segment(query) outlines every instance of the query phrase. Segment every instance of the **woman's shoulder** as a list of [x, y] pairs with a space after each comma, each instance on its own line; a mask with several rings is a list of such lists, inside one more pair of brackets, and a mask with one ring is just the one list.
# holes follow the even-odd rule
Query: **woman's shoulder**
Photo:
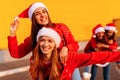
[[67, 26], [63, 23], [54, 23], [54, 27], [56, 27], [62, 29], [67, 29], [69, 27]]
[[65, 23], [52, 23], [55, 25], [60, 25]]
[[54, 26], [67, 26], [63, 23], [53, 23]]

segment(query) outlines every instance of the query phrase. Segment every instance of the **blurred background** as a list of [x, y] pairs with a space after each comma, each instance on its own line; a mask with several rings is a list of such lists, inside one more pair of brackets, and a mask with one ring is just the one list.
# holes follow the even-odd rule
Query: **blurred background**
[[[28, 71], [29, 61], [29, 56], [30, 58], [31, 54], [28, 55], [23, 58], [19, 59], [12, 58], [9, 53], [8, 48], [8, 44], [7, 37], [8, 37], [10, 33], [9, 34], [10, 25], [14, 18], [14, 17], [18, 15], [25, 9], [34, 2], [39, 1], [44, 3], [47, 7], [49, 11], [50, 16], [53, 22], [61, 23], [65, 23], [68, 26], [76, 40], [79, 41], [80, 49], [78, 50], [82, 51], [87, 42], [91, 37], [92, 31], [91, 31], [93, 27], [100, 23], [101, 24], [105, 26], [105, 24], [112, 22], [114, 22], [117, 27], [118, 31], [116, 38], [120, 43], [120, 37], [119, 39], [120, 34], [119, 29], [120, 31], [120, 0], [0, 0], [0, 43], [0, 80], [13, 80], [18, 77], [19, 77], [20, 80], [29, 80], [30, 78]], [[28, 18], [24, 19], [26, 18], [22, 19], [20, 19], [20, 23], [19, 27], [17, 31], [17, 35], [18, 43], [20, 44], [25, 38], [26, 37], [30, 35], [31, 24], [29, 19]], [[114, 75], [111, 80], [120, 80], [120, 77], [118, 77], [118, 73], [116, 72], [113, 74], [112, 72], [111, 74]], [[114, 66], [116, 64], [113, 64], [113, 69], [115, 69]], [[20, 79], [20, 75], [24, 77]], [[114, 77], [116, 77], [119, 79], [114, 79]], [[10, 72], [8, 71], [11, 70]], [[24, 72], [21, 71], [23, 70]], [[13, 75], [15, 76], [10, 76]]]

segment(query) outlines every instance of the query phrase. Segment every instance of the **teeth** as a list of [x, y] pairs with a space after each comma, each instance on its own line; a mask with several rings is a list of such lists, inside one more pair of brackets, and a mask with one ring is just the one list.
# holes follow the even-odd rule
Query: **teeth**
[[45, 18], [41, 20], [43, 21], [47, 20], [45, 19]]
[[45, 49], [45, 51], [49, 49], [45, 48], [43, 48], [44, 51]]

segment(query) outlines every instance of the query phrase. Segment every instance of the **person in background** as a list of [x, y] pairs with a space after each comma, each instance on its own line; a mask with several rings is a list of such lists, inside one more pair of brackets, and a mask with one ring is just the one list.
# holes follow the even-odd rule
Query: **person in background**
[[[108, 42], [111, 46], [112, 44], [111, 49], [112, 51], [116, 51], [117, 50], [118, 44], [115, 38], [115, 33], [116, 35], [117, 31], [116, 27], [114, 23], [108, 23], [105, 28], [106, 36], [107, 37], [106, 40], [110, 42]], [[117, 64], [116, 68], [119, 73], [120, 73], [120, 62], [116, 62]]]
[[[78, 44], [77, 40], [76, 42], [72, 34], [69, 29], [65, 24], [61, 23], [53, 23], [50, 18], [48, 11], [48, 9], [43, 3], [39, 2], [35, 2], [26, 9], [16, 17], [15, 18], [14, 22], [12, 22], [10, 29], [10, 36], [8, 36], [8, 48], [11, 56], [15, 58], [21, 58], [25, 56], [31, 52], [32, 51], [34, 51], [36, 44], [37, 46], [36, 38], [38, 31], [43, 27], [49, 27], [54, 28], [57, 32], [58, 33], [62, 36], [62, 42], [61, 42], [59, 47], [58, 47], [60, 58], [62, 64], [65, 64], [66, 61], [68, 56], [68, 52], [74, 51], [77, 52], [79, 47]], [[27, 37], [24, 41], [24, 42], [19, 45], [18, 44], [16, 33], [18, 28], [19, 22], [19, 18], [27, 18], [29, 17], [31, 21], [31, 35]], [[77, 69], [79, 68], [75, 69], [74, 74], [73, 72], [72, 80], [81, 80], [80, 73], [79, 74], [79, 69]], [[33, 55], [32, 53], [32, 57], [30, 58], [30, 62], [32, 65], [33, 59], [34, 53]]]
[[[118, 48], [117, 43], [115, 39], [115, 35], [113, 35], [116, 31], [116, 29], [113, 23], [110, 23], [106, 25], [105, 29], [105, 33], [103, 37], [102, 38], [102, 42], [98, 42], [97, 44], [95, 43], [96, 47], [97, 46], [96, 51], [102, 50], [103, 51], [107, 50], [112, 51], [113, 51], [117, 50], [117, 46]], [[97, 70], [97, 66], [102, 67], [103, 67], [103, 72], [104, 80], [110, 80], [110, 64], [108, 63], [104, 64], [97, 64], [92, 66], [91, 73], [92, 75], [91, 80], [95, 80]], [[110, 39], [111, 35], [112, 36], [114, 38]], [[113, 29], [112, 31], [107, 31], [110, 30]], [[94, 41], [91, 42], [93, 42], [92, 45], [94, 42]], [[111, 34], [112, 32], [112, 35]]]
[[[115, 35], [116, 29], [113, 23], [108, 23], [110, 24], [106, 24], [104, 37], [103, 38], [103, 42], [101, 42], [97, 43], [97, 47], [100, 51], [101, 48], [101, 51], [116, 51], [118, 46], [118, 45], [115, 39]], [[97, 71], [97, 69], [96, 71], [97, 67], [103, 67], [103, 76], [104, 80], [110, 80], [110, 63], [108, 62], [109, 63], [101, 64], [97, 64], [92, 66], [91, 74], [92, 74], [91, 80], [95, 80], [96, 75]]]
[[39, 30], [37, 35], [36, 38], [37, 44], [33, 52], [34, 54], [33, 58], [33, 62], [30, 66], [30, 71], [32, 78], [32, 80], [71, 80], [71, 77], [74, 70], [77, 67], [85, 66], [93, 64], [109, 62], [116, 61], [120, 61], [120, 53], [119, 51], [113, 52], [108, 51], [100, 52], [92, 52], [88, 54], [75, 52], [75, 51], [68, 52], [68, 57], [66, 62], [64, 63], [66, 64], [61, 64], [61, 60], [58, 58], [60, 58], [59, 53], [58, 46], [59, 48], [62, 38], [62, 36], [57, 33], [55, 29], [51, 28], [48, 28], [44, 27]]
[[[101, 24], [97, 24], [93, 29], [92, 31], [92, 35], [91, 40], [89, 40], [84, 50], [85, 53], [95, 52], [99, 49], [97, 49], [97, 45], [95, 45], [99, 42], [103, 42], [101, 43], [105, 42], [103, 40], [105, 30], [104, 29], [102, 25]], [[91, 76], [91, 69], [92, 65], [88, 65], [90, 66], [87, 66], [84, 68], [83, 77], [84, 80], [90, 80]]]

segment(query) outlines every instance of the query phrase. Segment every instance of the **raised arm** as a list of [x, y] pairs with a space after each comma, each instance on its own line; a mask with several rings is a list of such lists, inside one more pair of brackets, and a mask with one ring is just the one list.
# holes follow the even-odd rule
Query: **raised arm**
[[18, 44], [16, 34], [16, 32], [18, 28], [19, 23], [19, 19], [18, 18], [14, 20], [10, 27], [10, 36], [8, 36], [8, 48], [11, 56], [15, 58], [19, 58], [23, 57], [29, 53], [32, 49], [31, 50], [30, 37], [29, 37], [24, 40], [24, 42], [19, 45]]

